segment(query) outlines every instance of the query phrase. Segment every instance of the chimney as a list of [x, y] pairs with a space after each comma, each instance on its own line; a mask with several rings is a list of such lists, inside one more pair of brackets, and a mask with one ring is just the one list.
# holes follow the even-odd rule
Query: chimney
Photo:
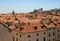
[[14, 10], [13, 12], [12, 10], [12, 14], [15, 14]]
[[44, 8], [40, 8], [41, 12], [43, 9]]

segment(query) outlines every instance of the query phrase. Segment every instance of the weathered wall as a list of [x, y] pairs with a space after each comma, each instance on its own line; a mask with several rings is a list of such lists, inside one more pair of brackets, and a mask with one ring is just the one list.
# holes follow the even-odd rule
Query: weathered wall
[[1, 23], [0, 26], [0, 41], [12, 41], [11, 35], [7, 28], [5, 28]]

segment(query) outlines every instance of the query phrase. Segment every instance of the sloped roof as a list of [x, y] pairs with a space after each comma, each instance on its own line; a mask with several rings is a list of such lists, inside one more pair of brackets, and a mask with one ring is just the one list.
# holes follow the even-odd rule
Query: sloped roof
[[[42, 31], [42, 30], [47, 30], [48, 28], [51, 28], [51, 27], [57, 27], [57, 28], [60, 27], [59, 23], [60, 23], [60, 19], [59, 16], [55, 16], [55, 15], [49, 15], [47, 16], [46, 14], [45, 16], [39, 14], [24, 14], [24, 13], [21, 13], [21, 14], [15, 14], [14, 16], [13, 14], [4, 14], [4, 15], [1, 15], [2, 17], [0, 17], [0, 22], [4, 23], [3, 22], [6, 23], [6, 22], [13, 22], [14, 24], [8, 28], [15, 29], [18, 31], [23, 33], [28, 33], [28, 32]], [[15, 24], [24, 22], [26, 25], [23, 26], [23, 29], [21, 30], [21, 28], [20, 27], [16, 28]], [[47, 28], [44, 27], [44, 28], [40, 27], [43, 26], [43, 24], [44, 24]], [[37, 26], [37, 29], [36, 30], [32, 27]], [[54, 21], [54, 19], [58, 19], [58, 21]], [[30, 18], [28, 18], [29, 16], [33, 16], [33, 17], [31, 17], [31, 19]], [[53, 23], [49, 23], [49, 22], [51, 22], [51, 20], [53, 21]], [[57, 24], [57, 26], [54, 25], [54, 23]], [[8, 19], [9, 17], [10, 19]], [[16, 20], [16, 18], [18, 19]], [[43, 22], [43, 24], [41, 22]], [[50, 19], [52, 19], [50, 20]], [[37, 16], [36, 16], [37, 15]], [[48, 24], [49, 23], [49, 24]], [[20, 24], [19, 24], [20, 25]]]

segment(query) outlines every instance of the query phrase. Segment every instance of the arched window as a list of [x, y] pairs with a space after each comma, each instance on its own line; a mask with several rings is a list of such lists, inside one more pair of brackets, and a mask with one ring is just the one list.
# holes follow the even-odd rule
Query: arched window
[[37, 37], [36, 41], [39, 41]]
[[18, 41], [18, 39], [15, 40]]
[[16, 41], [14, 39], [16, 38], [13, 37], [13, 41]]
[[44, 36], [43, 41], [46, 41], [45, 37]]

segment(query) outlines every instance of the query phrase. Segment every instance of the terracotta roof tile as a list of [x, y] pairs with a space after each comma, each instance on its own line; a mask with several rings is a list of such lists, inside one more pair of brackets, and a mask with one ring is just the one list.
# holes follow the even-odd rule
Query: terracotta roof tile
[[[39, 31], [46, 30], [48, 29], [44, 28], [44, 29], [40, 27], [43, 25], [37, 22], [33, 22], [35, 23], [31, 23], [30, 25], [27, 24], [25, 25], [23, 30], [21, 32], [19, 28], [17, 29], [19, 32], [26, 33]], [[34, 28], [32, 27], [37, 26], [37, 29], [35, 31]]]
[[[45, 15], [41, 14], [43, 15], [39, 14], [32, 14], [20, 13], [14, 15], [11, 13], [7, 14], [3, 14], [1, 16], [3, 17], [0, 17], [0, 22], [3, 22], [1, 23], [6, 22], [13, 22], [15, 24], [11, 26], [9, 28], [13, 29], [16, 28], [15, 23], [16, 24], [20, 21], [21, 24], [23, 22], [27, 24], [25, 26], [24, 24], [22, 31], [20, 27], [19, 26], [16, 30], [23, 33], [33, 32], [45, 30], [48, 30], [46, 29], [51, 27], [55, 27], [54, 23], [55, 24], [57, 24], [56, 28], [59, 28], [60, 26], [60, 17], [58, 16], [53, 15], [49, 15], [43, 14]], [[43, 24], [42, 25], [40, 21], [44, 21], [41, 19], [44, 19], [47, 18], [47, 21], [42, 22], [46, 25], [44, 26], [48, 27], [46, 28], [44, 27], [45, 28], [40, 27], [44, 25]], [[50, 19], [54, 22], [48, 25], [44, 23], [46, 22], [48, 21], [49, 23], [49, 20], [48, 19]], [[37, 29], [35, 31], [34, 26], [37, 26]], [[31, 18], [27, 18], [30, 16], [33, 16]], [[56, 19], [58, 19], [58, 21], [53, 21]], [[19, 20], [14, 20], [17, 18]], [[11, 19], [8, 19], [9, 18]], [[28, 23], [29, 23], [29, 24], [28, 25]]]

